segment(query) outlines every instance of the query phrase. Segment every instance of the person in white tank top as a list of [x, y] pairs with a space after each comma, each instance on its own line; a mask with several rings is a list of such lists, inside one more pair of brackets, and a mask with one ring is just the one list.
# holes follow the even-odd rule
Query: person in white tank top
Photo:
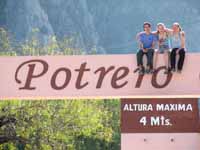
[[[185, 58], [185, 33], [182, 29], [179, 23], [175, 22], [177, 23], [173, 23], [172, 28], [173, 29], [167, 29], [166, 31], [169, 33], [170, 37], [170, 46], [172, 50], [171, 51], [170, 57], [171, 65], [171, 69], [173, 72], [178, 71], [176, 72], [181, 73], [182, 71]], [[179, 55], [179, 59], [177, 65], [176, 64], [176, 56]]]

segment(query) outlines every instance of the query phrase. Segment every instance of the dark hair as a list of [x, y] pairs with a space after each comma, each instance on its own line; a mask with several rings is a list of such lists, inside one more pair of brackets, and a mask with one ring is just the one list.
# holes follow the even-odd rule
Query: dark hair
[[143, 29], [145, 25], [149, 25], [147, 26], [151, 27], [151, 23], [147, 22], [144, 22], [143, 25]]

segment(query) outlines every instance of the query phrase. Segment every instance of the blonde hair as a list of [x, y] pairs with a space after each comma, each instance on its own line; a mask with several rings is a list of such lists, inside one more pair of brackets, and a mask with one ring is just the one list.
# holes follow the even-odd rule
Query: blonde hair
[[158, 22], [157, 27], [162, 26], [165, 30], [166, 27], [164, 23], [159, 23]]
[[[158, 27], [161, 26], [165, 29], [166, 29], [166, 27], [164, 23], [158, 23], [157, 26], [157, 34], [159, 34], [159, 32]], [[166, 32], [166, 36], [169, 36], [167, 34]]]

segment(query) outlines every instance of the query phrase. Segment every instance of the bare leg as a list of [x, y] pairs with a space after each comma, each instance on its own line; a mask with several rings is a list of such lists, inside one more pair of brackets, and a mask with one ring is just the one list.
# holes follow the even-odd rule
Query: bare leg
[[170, 51], [166, 50], [164, 52], [164, 60], [166, 68], [167, 69], [169, 69], [169, 52]]
[[153, 69], [154, 71], [157, 67], [157, 61], [158, 53], [160, 52], [156, 51], [155, 50], [153, 61]]

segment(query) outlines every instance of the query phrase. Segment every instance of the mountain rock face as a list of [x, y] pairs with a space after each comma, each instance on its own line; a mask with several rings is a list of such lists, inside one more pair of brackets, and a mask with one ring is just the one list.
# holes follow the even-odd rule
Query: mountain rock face
[[53, 29], [50, 23], [49, 24], [48, 16], [41, 7], [39, 0], [32, 0], [34, 1], [26, 0], [21, 0], [17, 2], [18, 1], [12, 0], [7, 0], [6, 7], [7, 23], [7, 27], [15, 36], [18, 40], [24, 40], [29, 37], [33, 30], [37, 28], [40, 32], [39, 33], [40, 40], [45, 43], [46, 42], [47, 42], [49, 35], [53, 35], [54, 33]]
[[94, 48], [100, 53], [133, 53], [137, 51], [137, 45], [135, 38], [136, 33], [141, 31], [143, 22], [148, 21], [152, 23], [154, 31], [156, 29], [156, 25], [159, 21], [165, 23], [167, 27], [171, 27], [173, 22], [179, 22], [186, 33], [187, 43], [187, 49], [190, 51], [200, 51], [199, 46], [200, 40], [199, 36], [200, 32], [200, 4], [199, 0], [170, 0], [166, 1], [160, 0], [106, 0], [22, 0], [18, 1], [14, 0], [0, 0], [0, 26], [6, 28], [19, 41], [23, 41], [29, 38], [34, 28], [39, 30], [38, 34], [39, 38], [43, 43], [47, 43], [49, 36], [53, 35], [60, 39], [67, 37], [74, 38], [74, 47], [83, 49], [87, 52]]

